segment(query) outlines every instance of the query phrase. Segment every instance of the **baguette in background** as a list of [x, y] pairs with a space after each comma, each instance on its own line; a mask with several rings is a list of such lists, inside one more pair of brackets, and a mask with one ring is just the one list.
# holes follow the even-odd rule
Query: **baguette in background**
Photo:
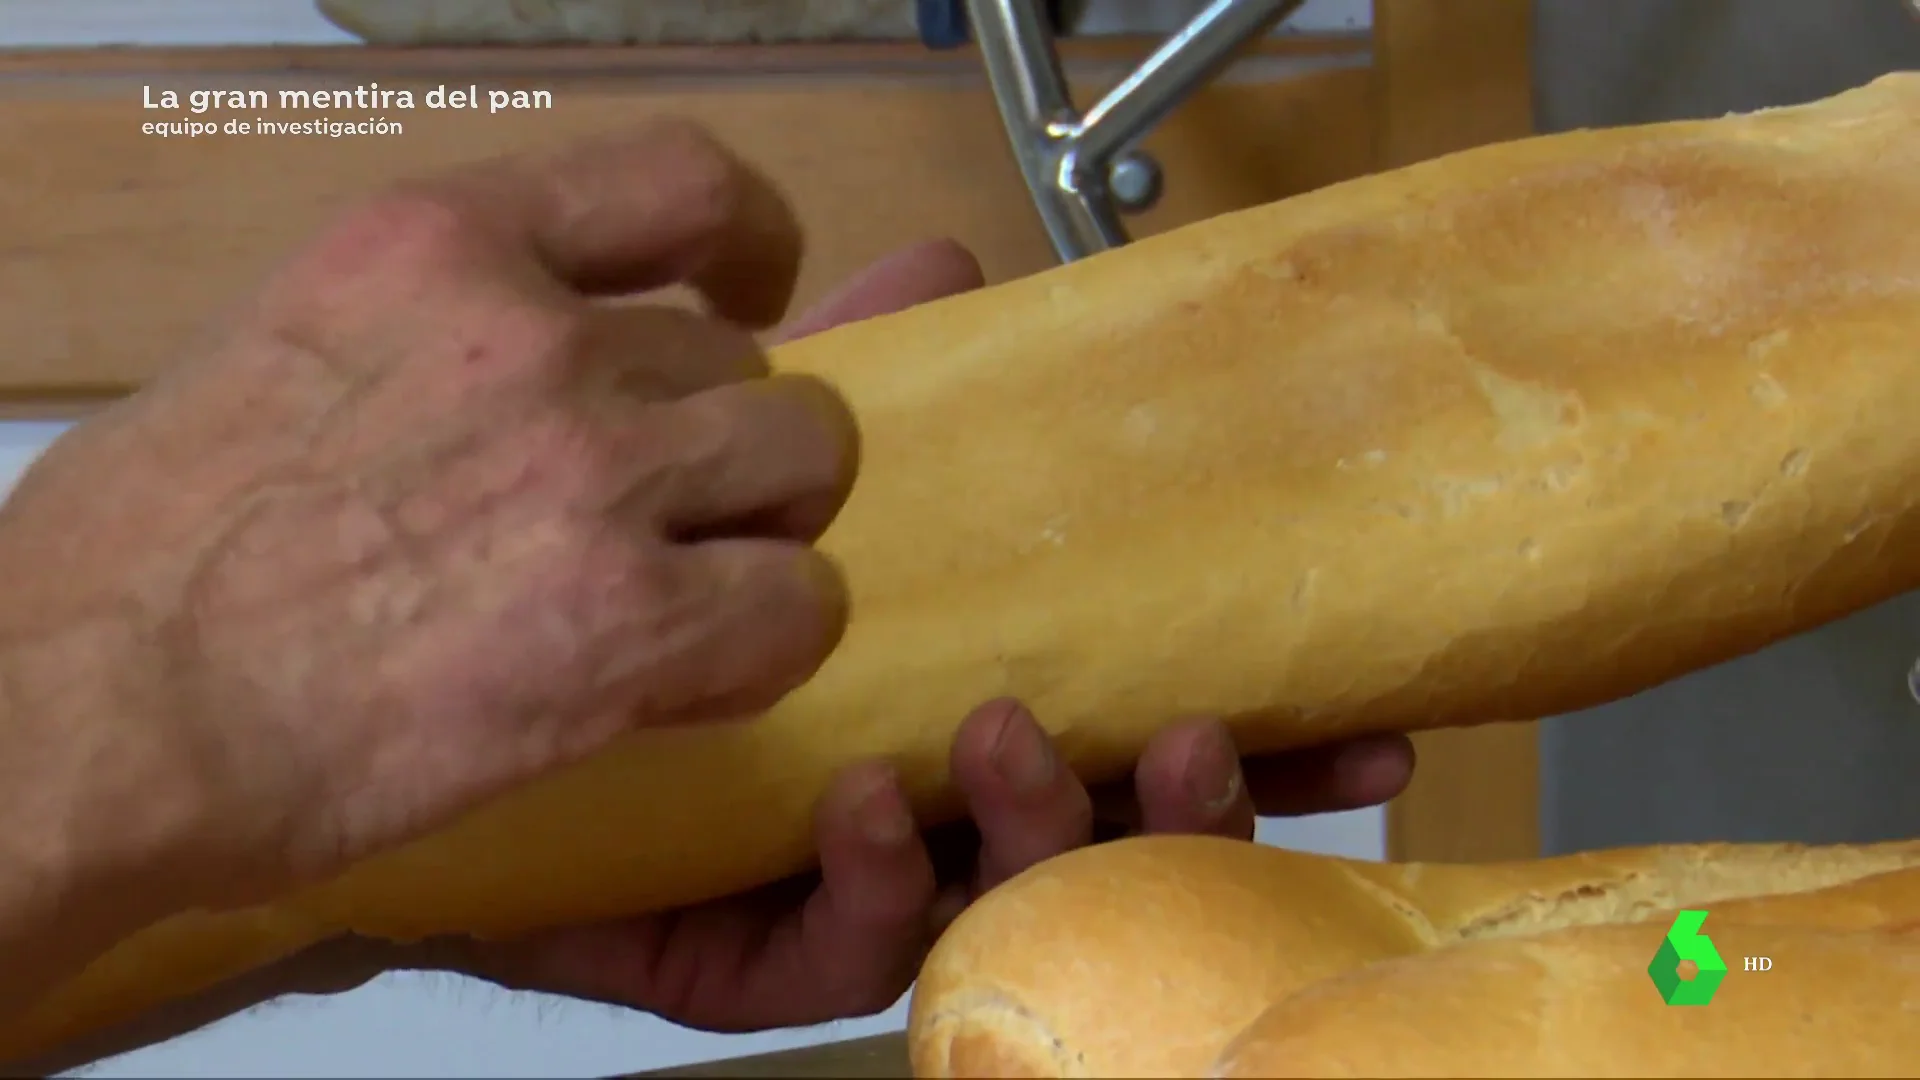
[[841, 647], [814, 679], [753, 724], [642, 732], [589, 762], [497, 801], [435, 836], [369, 860], [333, 882], [244, 915], [186, 915], [137, 936], [0, 1032], [0, 1060], [45, 1048], [345, 931], [401, 940], [453, 932], [496, 936], [671, 907], [759, 885], [810, 864], [810, 808], [835, 770], [858, 758], [890, 758], [927, 820], [958, 811], [945, 768], [954, 725], [981, 700], [1023, 697], [1089, 781], [1123, 776], [1153, 731], [1178, 714], [1224, 715], [1247, 751], [1272, 751], [1351, 736], [1560, 714], [1624, 696], [1920, 586], [1920, 76], [1902, 75], [1805, 107], [1705, 122], [1566, 134], [1470, 151], [1206, 222], [1055, 271], [782, 346], [774, 366], [821, 374], [843, 389], [863, 427], [865, 471], [823, 546], [846, 567], [854, 617]]
[[[1657, 926], [1574, 928], [1528, 940], [1492, 940], [1369, 967], [1319, 985], [1275, 1005], [1243, 1035], [1207, 1075], [1248, 1080], [1287, 1077], [1913, 1077], [1920, 1067], [1920, 935], [1912, 927], [1845, 931], [1793, 925], [1747, 925], [1715, 915], [1707, 927], [1717, 947], [1733, 968], [1708, 1007], [1666, 1007], [1654, 994], [1646, 970]], [[1767, 973], [1738, 970], [1745, 956], [1766, 956], [1774, 965]]]
[[[986, 896], [951, 926], [929, 957], [914, 994], [908, 1038], [916, 1077], [980, 1077], [1909, 1075], [1920, 1062], [1920, 939], [1920, 841], [1838, 847], [1675, 845], [1481, 866], [1366, 863], [1208, 838], [1159, 836], [1084, 849], [1037, 866]], [[1678, 908], [1709, 909], [1706, 931], [1726, 956], [1772, 955], [1773, 972], [1730, 972], [1710, 1007], [1666, 1007], [1646, 972]], [[1718, 1032], [1723, 1039], [1663, 1056], [1657, 1039], [1672, 1031]], [[1863, 1037], [1885, 1026], [1866, 1046], [1829, 1046], [1831, 1037]], [[1886, 960], [1848, 968], [1883, 947]], [[1799, 1011], [1814, 1000], [1825, 1002], [1811, 1018]], [[1747, 1027], [1762, 1035], [1724, 1038]]]

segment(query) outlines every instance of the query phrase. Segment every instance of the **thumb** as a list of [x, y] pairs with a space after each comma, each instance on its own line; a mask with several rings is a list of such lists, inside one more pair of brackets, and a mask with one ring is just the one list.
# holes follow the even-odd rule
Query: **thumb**
[[934, 240], [900, 250], [869, 266], [833, 293], [781, 328], [774, 336], [776, 343], [807, 336], [845, 324], [899, 311], [930, 301], [977, 289], [985, 283], [978, 260], [964, 247], [953, 240]]

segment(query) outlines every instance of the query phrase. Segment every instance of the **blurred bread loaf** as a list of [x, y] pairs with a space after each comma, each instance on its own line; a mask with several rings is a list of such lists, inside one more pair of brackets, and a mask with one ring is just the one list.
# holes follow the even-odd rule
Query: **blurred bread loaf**
[[[1208, 1075], [1237, 1078], [1316, 1077], [1906, 1077], [1920, 1060], [1920, 1023], [1914, 1022], [1920, 983], [1920, 936], [1911, 927], [1839, 931], [1814, 926], [1745, 924], [1715, 919], [1712, 937], [1736, 968], [1708, 1008], [1665, 1007], [1654, 995], [1646, 972], [1649, 927], [1600, 926], [1568, 929], [1526, 940], [1488, 941], [1381, 964], [1324, 982], [1272, 1007], [1230, 1046]], [[1745, 956], [1763, 957], [1774, 966], [1751, 974], [1737, 967]]]
[[[1699, 845], [1644, 848], [1489, 866], [1382, 864], [1335, 859], [1209, 838], [1139, 839], [1082, 850], [1037, 867], [986, 897], [951, 926], [925, 966], [913, 1000], [910, 1042], [917, 1077], [1624, 1076], [1907, 1076], [1920, 1059], [1920, 841], [1853, 847]], [[1706, 931], [1731, 969], [1709, 1007], [1666, 1006], [1648, 972], [1677, 909], [1707, 908]], [[1768, 972], [1742, 971], [1747, 955], [1770, 957]]]

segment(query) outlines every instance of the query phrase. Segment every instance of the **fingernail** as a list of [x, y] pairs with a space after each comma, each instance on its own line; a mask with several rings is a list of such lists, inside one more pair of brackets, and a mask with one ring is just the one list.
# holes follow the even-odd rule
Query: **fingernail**
[[831, 559], [812, 549], [804, 549], [799, 556], [800, 568], [813, 597], [817, 599], [826, 613], [829, 623], [837, 629], [844, 626], [850, 609], [850, 599], [846, 580], [841, 570]]
[[[1400, 763], [1404, 760], [1394, 750], [1391, 743], [1377, 739], [1363, 738], [1343, 747], [1334, 758], [1331, 768], [1335, 790], [1341, 792], [1356, 805], [1366, 805], [1392, 796], [1409, 778]], [[1394, 773], [1385, 772], [1388, 767], [1396, 768]]]
[[857, 809], [857, 819], [862, 835], [872, 844], [883, 847], [897, 847], [906, 843], [916, 832], [916, 824], [911, 811], [891, 773], [876, 781]]
[[1231, 807], [1241, 795], [1243, 783], [1238, 752], [1230, 736], [1223, 727], [1218, 727], [1207, 737], [1197, 740], [1188, 758], [1184, 779], [1189, 795], [1210, 814], [1217, 814]]
[[1052, 783], [1056, 776], [1059, 765], [1049, 740], [1032, 716], [1024, 707], [1016, 707], [1009, 711], [996, 738], [991, 755], [993, 765], [997, 773], [1017, 792], [1025, 794], [1037, 793]]

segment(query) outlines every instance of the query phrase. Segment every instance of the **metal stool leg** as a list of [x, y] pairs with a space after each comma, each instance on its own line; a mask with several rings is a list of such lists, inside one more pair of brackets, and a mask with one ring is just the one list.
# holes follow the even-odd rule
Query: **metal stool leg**
[[1131, 147], [1186, 98], [1219, 71], [1242, 45], [1266, 32], [1300, 6], [1303, 0], [1214, 0], [1082, 116], [1073, 105], [1050, 33], [1033, 0], [967, 0], [969, 19], [1017, 161], [1052, 243], [1063, 261], [1071, 261], [1128, 243], [1129, 237], [1119, 213], [1146, 208], [1159, 195], [1159, 166]]

